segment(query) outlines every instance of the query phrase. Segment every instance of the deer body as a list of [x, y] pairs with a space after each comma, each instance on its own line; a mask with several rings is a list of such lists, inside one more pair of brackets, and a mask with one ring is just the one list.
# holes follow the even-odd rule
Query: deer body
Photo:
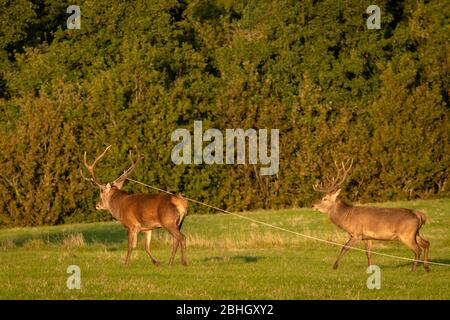
[[128, 264], [132, 253], [132, 249], [136, 247], [137, 241], [137, 236], [139, 232], [144, 232], [144, 240], [145, 250], [154, 264], [159, 265], [160, 263], [153, 255], [150, 250], [150, 246], [152, 230], [159, 228], [163, 228], [169, 232], [173, 238], [172, 253], [168, 265], [172, 265], [178, 247], [181, 243], [181, 260], [183, 265], [187, 265], [186, 254], [186, 238], [180, 231], [184, 219], [187, 214], [188, 206], [188, 202], [180, 195], [175, 195], [167, 193], [151, 194], [143, 193], [131, 194], [126, 192], [121, 189], [128, 176], [133, 172], [140, 158], [134, 163], [132, 159], [132, 166], [121, 176], [113, 182], [105, 185], [100, 183], [97, 179], [93, 170], [97, 161], [101, 159], [109, 148], [109, 146], [101, 155], [97, 157], [92, 165], [87, 164], [85, 153], [85, 165], [93, 178], [84, 178], [96, 184], [100, 189], [100, 199], [96, 205], [96, 210], [108, 210], [114, 218], [120, 222], [126, 229], [128, 233], [128, 251], [124, 264]]
[[418, 230], [425, 222], [425, 217], [422, 213], [408, 209], [400, 208], [386, 208], [366, 207], [349, 205], [339, 198], [338, 198], [335, 205], [328, 213], [330, 220], [336, 225], [348, 233], [354, 238], [361, 240], [400, 240], [405, 233], [409, 233], [412, 230]]
[[[121, 222], [124, 226], [142, 231], [147, 231], [165, 226], [169, 227], [175, 221], [177, 226], [181, 224], [187, 213], [188, 206], [188, 202], [183, 198], [164, 193], [154, 194], [138, 193], [140, 194], [130, 194], [112, 186], [112, 194], [107, 202], [107, 208], [115, 219]], [[98, 203], [98, 209], [102, 208]]]
[[353, 162], [348, 165], [349, 161], [340, 167], [336, 164], [338, 175], [335, 179], [327, 179], [331, 183], [327, 188], [317, 183], [314, 187], [315, 190], [325, 193], [324, 197], [313, 205], [313, 209], [327, 214], [331, 221], [337, 226], [348, 233], [350, 237], [346, 244], [341, 250], [333, 267], [337, 269], [343, 256], [356, 242], [361, 240], [365, 242], [366, 253], [369, 267], [372, 264], [371, 259], [371, 254], [372, 240], [397, 240], [403, 243], [414, 252], [415, 256], [412, 271], [416, 271], [417, 264], [423, 248], [424, 252], [424, 269], [429, 272], [428, 259], [430, 243], [419, 235], [419, 230], [426, 221], [426, 215], [421, 212], [403, 208], [380, 208], [374, 207], [354, 206], [343, 201], [339, 195], [340, 191], [339, 187], [345, 180]]

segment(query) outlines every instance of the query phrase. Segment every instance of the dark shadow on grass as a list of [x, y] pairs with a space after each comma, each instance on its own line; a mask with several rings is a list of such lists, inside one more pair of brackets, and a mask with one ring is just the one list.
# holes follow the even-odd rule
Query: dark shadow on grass
[[229, 259], [234, 260], [241, 260], [246, 263], [256, 263], [258, 260], [265, 259], [265, 257], [259, 256], [234, 256]]
[[[413, 264], [413, 260], [409, 262], [400, 263], [394, 264], [395, 263], [389, 264], [387, 263], [382, 266], [382, 268], [391, 269], [396, 269], [400, 268], [409, 267], [411, 268]], [[436, 263], [449, 264], [450, 266], [450, 259], [430, 259], [429, 262], [432, 263]], [[420, 262], [417, 264], [417, 268], [423, 268], [423, 264], [424, 263]], [[429, 267], [431, 268], [436, 267], [440, 267], [437, 265], [430, 264]]]
[[220, 256], [208, 257], [201, 260], [203, 262], [221, 262], [219, 263], [230, 261], [241, 261], [245, 263], [255, 263], [259, 261], [257, 260], [265, 259], [265, 257], [261, 256], [243, 256], [239, 255], [241, 256], [234, 256], [230, 257], [224, 256]]
[[437, 263], [449, 264], [450, 266], [450, 259], [431, 259], [428, 261], [432, 262]]
[[90, 244], [99, 243], [107, 245], [122, 244], [127, 238], [126, 231], [120, 224], [107, 224], [105, 225], [87, 225], [82, 227], [74, 226], [73, 227], [69, 226], [63, 230], [63, 229], [47, 232], [28, 234], [24, 234], [13, 237], [12, 240], [15, 246], [20, 247], [24, 246], [29, 240], [41, 240], [45, 243], [50, 245], [53, 244], [60, 244], [67, 238], [72, 235], [82, 234], [85, 243]]
[[112, 246], [108, 246], [106, 250], [106, 251], [111, 252], [119, 251], [120, 248], [115, 246], [111, 247]]
[[219, 256], [216, 256], [212, 257], [208, 257], [201, 260], [203, 262], [224, 262], [226, 259], [226, 257]]
[[81, 231], [85, 240], [89, 244], [93, 243], [112, 244], [119, 244], [126, 241], [127, 237], [126, 230], [120, 225], [111, 225], [109, 226], [102, 226], [101, 228], [92, 230], [85, 230]]

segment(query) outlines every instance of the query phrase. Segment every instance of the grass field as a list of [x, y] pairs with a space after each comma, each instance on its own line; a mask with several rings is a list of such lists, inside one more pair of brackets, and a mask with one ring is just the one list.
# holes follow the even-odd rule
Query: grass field
[[[57, 226], [51, 227], [6, 229], [0, 230], [0, 299], [7, 299], [450, 299], [450, 267], [440, 266], [431, 266], [431, 273], [425, 273], [421, 264], [416, 273], [410, 272], [411, 263], [405, 261], [374, 255], [373, 263], [381, 267], [381, 290], [371, 290], [367, 289], [366, 258], [363, 252], [349, 251], [338, 270], [333, 270], [332, 265], [340, 248], [307, 239], [240, 219], [229, 215], [219, 214], [215, 215], [191, 215], [186, 218], [182, 231], [187, 235], [189, 266], [181, 266], [178, 252], [176, 263], [172, 268], [167, 266], [172, 241], [164, 230], [155, 230], [152, 245], [153, 253], [164, 262], [160, 267], [153, 266], [146, 254], [140, 241], [129, 266], [123, 264], [126, 252], [126, 233], [122, 226], [115, 222]], [[385, 203], [377, 205], [420, 209], [428, 215], [428, 222], [422, 229], [422, 234], [431, 241], [430, 255], [431, 261], [450, 264], [450, 199]], [[302, 233], [343, 243], [348, 236], [329, 222], [324, 215], [305, 208], [285, 210], [244, 213], [252, 218]], [[373, 251], [413, 258], [412, 253], [404, 246], [395, 242], [375, 242]], [[66, 285], [68, 265], [78, 265], [81, 270], [81, 290], [69, 290]]]

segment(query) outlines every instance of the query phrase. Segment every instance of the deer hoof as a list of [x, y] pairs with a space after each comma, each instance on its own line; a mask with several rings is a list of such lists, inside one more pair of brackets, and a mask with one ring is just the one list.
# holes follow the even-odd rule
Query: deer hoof
[[338, 269], [338, 265], [336, 262], [333, 266], [334, 271], [335, 270]]
[[185, 266], [189, 265], [188, 264], [187, 261], [182, 261], [182, 265]]
[[430, 272], [430, 268], [427, 266], [424, 267], [424, 268], [426, 272]]
[[153, 263], [155, 266], [160, 266], [161, 264], [162, 263], [158, 260], [154, 260]]

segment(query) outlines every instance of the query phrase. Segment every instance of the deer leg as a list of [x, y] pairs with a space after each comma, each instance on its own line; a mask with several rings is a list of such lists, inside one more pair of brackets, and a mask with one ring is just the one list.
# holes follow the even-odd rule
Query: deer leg
[[127, 255], [125, 261], [125, 265], [128, 265], [131, 255], [132, 251], [132, 249], [136, 247], [137, 235], [137, 231], [131, 229], [129, 230], [128, 231], [128, 250]]
[[343, 246], [338, 256], [336, 261], [333, 266], [333, 269], [337, 269], [339, 265], [339, 263], [343, 256], [350, 248], [358, 239], [356, 239], [352, 237], [350, 237], [350, 239], [346, 242], [344, 248]]
[[171, 256], [169, 260], [169, 266], [171, 266], [173, 265], [173, 261], [176, 254], [177, 249], [179, 244], [179, 241], [174, 235], [173, 238], [172, 252]]
[[412, 269], [412, 270], [410, 271], [415, 272], [417, 267], [418, 261], [420, 258], [421, 250], [418, 244], [417, 244], [415, 236], [413, 238], [407, 239], [401, 239], [402, 242], [409, 248], [414, 252], [415, 256]]
[[177, 226], [174, 227], [169, 229], [168, 228], [169, 233], [173, 236], [173, 242], [172, 253], [171, 257], [169, 261], [169, 265], [171, 266], [175, 257], [179, 244], [181, 243], [181, 260], [183, 265], [187, 265], [187, 262], [185, 257], [186, 243], [185, 237], [179, 230]]
[[188, 263], [187, 264], [186, 253], [186, 237], [180, 232], [181, 236], [182, 234], [181, 247], [181, 261], [182, 265], [186, 266]]
[[430, 271], [428, 263], [429, 255], [429, 250], [430, 242], [425, 239], [418, 234], [416, 236], [416, 240], [419, 246], [424, 249], [424, 268], [426, 272], [428, 272]]
[[372, 265], [371, 256], [372, 241], [370, 240], [365, 240], [365, 245], [366, 253], [368, 261], [368, 266], [370, 267]]
[[160, 261], [155, 258], [152, 254], [150, 250], [150, 246], [152, 233], [152, 230], [150, 230], [144, 232], [144, 244], [145, 250], [149, 256], [154, 265], [159, 265], [161, 264]]

